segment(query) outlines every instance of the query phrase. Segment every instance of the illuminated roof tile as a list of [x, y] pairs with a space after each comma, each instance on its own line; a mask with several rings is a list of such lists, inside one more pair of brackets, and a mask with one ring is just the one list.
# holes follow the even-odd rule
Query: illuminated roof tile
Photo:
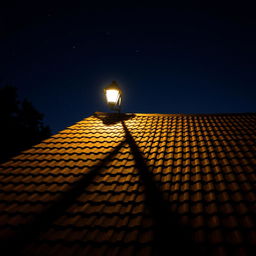
[[227, 255], [243, 255], [255, 252], [256, 246], [255, 206], [256, 202], [255, 188], [256, 178], [256, 114], [207, 114], [203, 115], [163, 114], [117, 114], [95, 113], [95, 114], [69, 127], [0, 166], [0, 232], [1, 250], [26, 255], [135, 255], [157, 255], [168, 252], [180, 254]]

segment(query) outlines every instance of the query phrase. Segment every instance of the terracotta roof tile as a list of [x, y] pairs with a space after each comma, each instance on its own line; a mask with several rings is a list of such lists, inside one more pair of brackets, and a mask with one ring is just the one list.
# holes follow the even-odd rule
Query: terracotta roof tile
[[1, 248], [17, 254], [21, 252], [25, 255], [135, 255], [154, 255], [165, 254], [166, 250], [181, 255], [194, 252], [206, 255], [245, 255], [256, 252], [256, 229], [254, 217], [256, 210], [255, 182], [256, 152], [256, 114], [181, 115], [153, 114], [110, 114], [98, 113], [69, 127], [0, 166], [0, 234]]

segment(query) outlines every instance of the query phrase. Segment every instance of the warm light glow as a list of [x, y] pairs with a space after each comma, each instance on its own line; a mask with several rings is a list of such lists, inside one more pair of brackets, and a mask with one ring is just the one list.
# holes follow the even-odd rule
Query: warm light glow
[[118, 100], [120, 96], [120, 94], [118, 90], [114, 89], [108, 89], [107, 91], [106, 89], [106, 94], [107, 102], [110, 103], [117, 104]]

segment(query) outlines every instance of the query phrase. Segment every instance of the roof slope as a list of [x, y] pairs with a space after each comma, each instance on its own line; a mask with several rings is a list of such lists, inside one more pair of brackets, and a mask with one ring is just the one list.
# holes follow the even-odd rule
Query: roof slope
[[256, 228], [255, 224], [256, 202], [255, 186], [256, 178], [256, 114], [188, 115], [132, 114], [111, 114], [97, 113], [55, 135], [0, 166], [0, 238], [2, 250], [27, 255], [116, 255], [149, 255], [169, 252], [180, 255], [195, 252], [210, 255], [243, 255], [256, 251]]

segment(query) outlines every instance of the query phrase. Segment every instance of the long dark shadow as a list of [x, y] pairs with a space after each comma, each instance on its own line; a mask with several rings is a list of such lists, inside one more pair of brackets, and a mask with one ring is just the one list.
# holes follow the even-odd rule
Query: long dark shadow
[[124, 139], [123, 141], [119, 143], [117, 147], [111, 152], [99, 163], [92, 168], [89, 172], [84, 174], [81, 179], [74, 183], [72, 187], [68, 190], [63, 193], [61, 197], [44, 211], [37, 215], [35, 219], [30, 224], [22, 225], [17, 228], [15, 237], [12, 238], [5, 241], [0, 245], [1, 253], [5, 252], [7, 253], [2, 255], [21, 255], [22, 248], [24, 248], [27, 244], [32, 242], [43, 232], [48, 229], [50, 225], [70, 207], [78, 196], [85, 192], [86, 188], [99, 173], [102, 168], [115, 156], [121, 148], [126, 142]]
[[192, 238], [188, 231], [181, 227], [178, 222], [178, 216], [170, 211], [170, 203], [164, 200], [162, 194], [155, 181], [153, 175], [148, 166], [140, 150], [130, 132], [125, 124], [125, 123], [122, 119], [121, 123], [125, 132], [126, 141], [129, 145], [132, 153], [135, 159], [136, 166], [139, 172], [141, 181], [144, 186], [146, 199], [146, 203], [150, 210], [155, 224], [155, 241], [153, 250], [155, 255], [195, 255], [199, 255], [199, 250], [197, 249], [192, 241]]

